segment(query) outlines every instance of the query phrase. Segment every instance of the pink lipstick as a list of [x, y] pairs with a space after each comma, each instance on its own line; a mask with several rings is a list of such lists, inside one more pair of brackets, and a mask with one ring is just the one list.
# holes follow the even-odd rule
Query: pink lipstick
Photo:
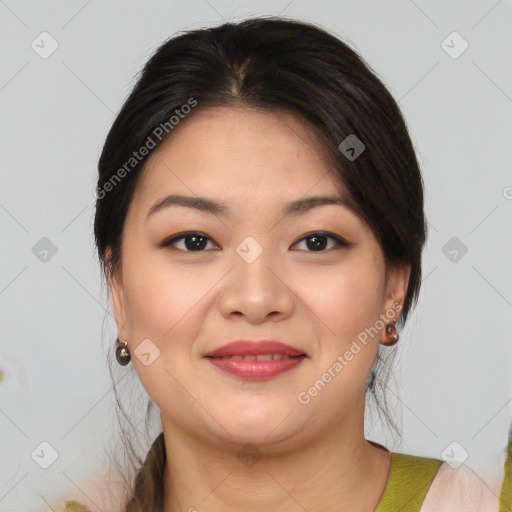
[[225, 345], [204, 355], [209, 362], [221, 370], [244, 379], [253, 380], [263, 380], [277, 376], [298, 366], [307, 356], [304, 352], [289, 345], [274, 341], [252, 341], [240, 340]]

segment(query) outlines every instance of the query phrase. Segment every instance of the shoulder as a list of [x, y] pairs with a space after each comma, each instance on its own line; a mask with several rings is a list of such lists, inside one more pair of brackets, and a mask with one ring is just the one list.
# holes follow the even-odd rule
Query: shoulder
[[496, 512], [498, 508], [498, 502], [499, 498], [473, 470], [463, 464], [455, 469], [443, 462], [440, 466], [433, 480], [423, 503], [421, 512]]

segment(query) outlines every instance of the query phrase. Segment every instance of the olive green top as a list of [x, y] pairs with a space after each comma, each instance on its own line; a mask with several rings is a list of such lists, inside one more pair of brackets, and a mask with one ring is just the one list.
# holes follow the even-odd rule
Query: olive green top
[[[375, 512], [419, 512], [432, 482], [443, 460], [402, 454], [391, 452], [391, 466], [386, 486]], [[507, 454], [504, 465], [504, 476], [500, 491], [498, 512], [512, 512], [512, 440], [507, 447]]]
[[391, 465], [386, 486], [375, 512], [395, 512], [399, 511], [408, 512], [419, 512], [429, 488], [439, 468], [443, 461], [438, 459], [423, 457], [392, 452], [391, 455]]
[[499, 500], [499, 507], [498, 512], [512, 512], [512, 441], [509, 441], [507, 448], [507, 456], [504, 465], [504, 477], [501, 489]]
[[[391, 465], [386, 486], [378, 505], [374, 512], [419, 512], [433, 480], [443, 460], [391, 452]], [[512, 442], [508, 442], [507, 455], [504, 466], [504, 477], [500, 492], [498, 512], [512, 512]], [[75, 501], [71, 500], [66, 502], [66, 511], [71, 512], [89, 512], [88, 508]]]

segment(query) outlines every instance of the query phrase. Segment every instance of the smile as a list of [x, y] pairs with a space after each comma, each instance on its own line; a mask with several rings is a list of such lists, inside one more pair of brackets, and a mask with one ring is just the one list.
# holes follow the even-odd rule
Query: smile
[[243, 355], [236, 355], [221, 357], [205, 357], [209, 362], [222, 371], [241, 378], [249, 380], [265, 380], [276, 376], [282, 373], [296, 368], [306, 357], [305, 355], [291, 356], [277, 353], [256, 355], [251, 354]]

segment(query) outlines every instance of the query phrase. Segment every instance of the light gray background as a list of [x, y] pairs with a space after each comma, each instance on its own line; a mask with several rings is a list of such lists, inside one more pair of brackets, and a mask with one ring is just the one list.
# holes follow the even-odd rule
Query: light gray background
[[[110, 379], [105, 361], [107, 345], [115, 340], [116, 331], [94, 251], [92, 231], [97, 160], [108, 129], [135, 80], [135, 76], [157, 45], [177, 31], [213, 25], [258, 14], [283, 14], [318, 23], [334, 31], [362, 55], [390, 89], [405, 115], [424, 175], [430, 235], [424, 255], [424, 279], [418, 307], [401, 335], [396, 376], [403, 419], [403, 443], [394, 447], [378, 423], [366, 435], [400, 452], [439, 457], [454, 440], [470, 454], [465, 464], [489, 478], [500, 475], [512, 409], [512, 186], [510, 129], [512, 124], [511, 1], [315, 1], [287, 0], [235, 2], [230, 0], [154, 1], [30, 1], [0, 0], [2, 64], [0, 71], [2, 178], [0, 213], [2, 240], [0, 288], [2, 319], [0, 364], [4, 379], [0, 383], [0, 510], [49, 510], [49, 504], [63, 509], [62, 497], [77, 498], [95, 510], [103, 510], [89, 480], [104, 463], [103, 446], [116, 438]], [[60, 455], [48, 469], [42, 469], [31, 455], [46, 440]], [[451, 58], [441, 43], [455, 30], [470, 44], [458, 58]], [[56, 51], [44, 60], [30, 45], [42, 46], [40, 34], [45, 30], [59, 43]], [[31, 250], [45, 236], [55, 244], [58, 252], [44, 263]], [[442, 250], [454, 236], [468, 249], [453, 262]], [[462, 46], [447, 39], [454, 52]], [[121, 387], [136, 376], [128, 374]], [[131, 370], [120, 368], [119, 377]]]

